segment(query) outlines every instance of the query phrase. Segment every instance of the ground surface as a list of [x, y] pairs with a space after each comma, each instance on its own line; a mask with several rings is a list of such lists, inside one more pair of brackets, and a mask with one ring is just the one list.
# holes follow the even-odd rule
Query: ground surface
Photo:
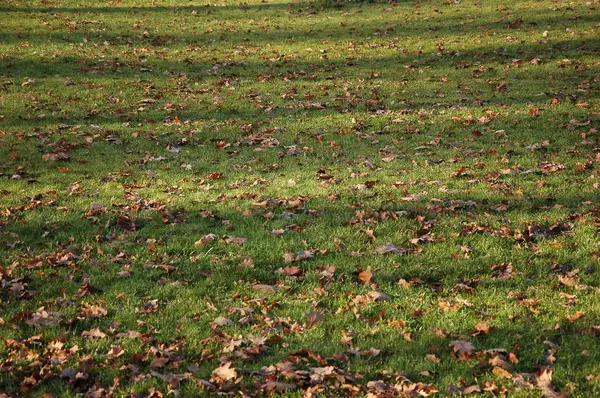
[[600, 244], [600, 133], [600, 5], [595, 1], [440, 1], [332, 6], [307, 2], [217, 3], [151, 1], [55, 1], [3, 1], [0, 10], [0, 389], [13, 396], [142, 396], [259, 393], [300, 396], [461, 394], [588, 397], [600, 395]]

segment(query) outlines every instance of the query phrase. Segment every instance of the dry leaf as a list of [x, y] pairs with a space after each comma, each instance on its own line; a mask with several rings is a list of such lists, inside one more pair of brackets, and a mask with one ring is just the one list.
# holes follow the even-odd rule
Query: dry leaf
[[55, 326], [59, 325], [62, 320], [62, 314], [58, 312], [49, 312], [45, 311], [44, 307], [42, 307], [31, 315], [30, 319], [26, 320], [25, 323], [31, 326], [36, 327], [51, 326]]
[[393, 244], [389, 243], [378, 247], [375, 251], [379, 254], [388, 254], [386, 253], [398, 254], [402, 255], [408, 253], [408, 250], [401, 248], [399, 248]]
[[570, 314], [566, 316], [566, 318], [569, 322], [573, 323], [582, 318], [586, 315], [585, 314], [583, 311], [578, 311], [573, 314]]
[[483, 334], [487, 334], [491, 332], [493, 328], [485, 321], [481, 321], [475, 325], [475, 332], [471, 336], [475, 336]]
[[307, 316], [305, 324], [306, 328], [310, 328], [324, 319], [324, 315], [320, 312], [315, 310], [312, 310]]
[[369, 284], [370, 283], [373, 276], [370, 266], [369, 268], [368, 266], [367, 270], [366, 270], [359, 272], [358, 276], [358, 280], [365, 284]]
[[229, 326], [234, 325], [234, 322], [231, 320], [224, 317], [219, 316], [211, 323], [211, 327], [214, 329], [219, 326]]
[[367, 295], [374, 301], [385, 301], [390, 300], [390, 296], [384, 293], [383, 293], [376, 291], [372, 291]]
[[475, 351], [473, 344], [467, 341], [460, 340], [450, 341], [449, 345], [453, 347], [453, 352], [457, 358], [457, 359], [462, 360], [466, 360], [472, 357]]
[[216, 239], [217, 237], [217, 235], [216, 235], [212, 233], [205, 235], [195, 242], [195, 247], [198, 248], [202, 246], [210, 243]]
[[213, 370], [212, 375], [216, 378], [221, 380], [228, 381], [235, 379], [237, 375], [236, 369], [232, 367], [232, 363], [230, 362], [226, 362], [217, 368]]

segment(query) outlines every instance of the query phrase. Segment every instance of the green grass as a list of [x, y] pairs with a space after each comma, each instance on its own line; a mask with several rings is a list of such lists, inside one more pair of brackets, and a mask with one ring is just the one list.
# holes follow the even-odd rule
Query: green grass
[[[140, 1], [11, 0], [0, 4], [0, 392], [15, 396], [72, 396], [104, 392], [119, 396], [157, 396], [177, 390], [183, 396], [249, 393], [300, 397], [305, 390], [322, 396], [451, 393], [477, 384], [484, 395], [553, 396], [549, 389], [576, 397], [600, 396], [600, 238], [600, 57], [600, 6], [593, 1], [446, 1], [346, 4], [328, 7], [319, 2], [252, 2]], [[453, 355], [450, 341], [469, 340], [475, 349], [463, 359]], [[227, 381], [212, 372], [229, 361], [238, 378]], [[56, 322], [36, 327], [34, 317], [42, 306]], [[409, 254], [377, 254], [377, 248], [391, 242]], [[493, 329], [475, 336], [475, 325], [485, 320]], [[300, 277], [285, 276], [283, 267], [300, 266]], [[294, 391], [278, 392], [274, 381], [294, 384]], [[198, 247], [194, 243], [207, 234], [216, 234], [216, 240]], [[507, 375], [494, 368], [494, 357], [505, 360]], [[543, 370], [552, 370], [551, 387], [543, 387]], [[367, 284], [357, 276], [368, 267], [373, 276]], [[373, 290], [389, 296], [383, 302], [368, 298]], [[312, 257], [286, 263], [302, 251], [311, 251]], [[225, 243], [227, 236], [248, 239], [241, 245]], [[87, 338], [89, 330], [102, 330], [101, 338]], [[321, 315], [312, 326], [307, 315], [313, 311]], [[232, 324], [210, 326], [220, 316]], [[316, 373], [332, 365], [324, 379]]]

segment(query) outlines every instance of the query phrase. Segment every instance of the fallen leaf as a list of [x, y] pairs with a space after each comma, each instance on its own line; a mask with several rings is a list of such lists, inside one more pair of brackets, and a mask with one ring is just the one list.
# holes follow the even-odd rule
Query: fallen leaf
[[372, 291], [368, 294], [371, 299], [376, 302], [381, 301], [386, 301], [391, 299], [392, 298], [388, 295], [387, 294], [376, 291]]
[[237, 375], [236, 369], [232, 367], [232, 362], [226, 362], [217, 368], [213, 370], [212, 374], [214, 378], [219, 379], [225, 381], [229, 381], [235, 379]]
[[305, 324], [306, 328], [310, 328], [324, 319], [324, 317], [323, 313], [315, 310], [312, 310], [307, 316]]
[[99, 329], [95, 328], [88, 331], [86, 331], [82, 332], [81, 337], [91, 340], [105, 338], [107, 335]]
[[573, 323], [582, 318], [585, 316], [585, 312], [581, 311], [578, 311], [573, 314], [570, 314], [566, 316], [566, 318], [569, 322]]
[[227, 243], [228, 244], [234, 244], [239, 246], [247, 241], [247, 238], [239, 237], [234, 237], [226, 235], [225, 234], [222, 238], [223, 242]]
[[286, 383], [274, 381], [268, 381], [263, 387], [265, 390], [271, 393], [279, 393], [291, 391], [296, 389], [297, 385], [293, 383]]
[[369, 266], [366, 270], [359, 272], [358, 276], [358, 280], [365, 284], [369, 284], [370, 283], [373, 276], [373, 274], [370, 267]]
[[467, 360], [472, 357], [475, 351], [473, 344], [467, 341], [460, 340], [450, 341], [449, 345], [453, 348], [453, 352], [457, 358], [457, 359], [462, 360]]
[[493, 328], [485, 321], [481, 321], [475, 325], [475, 332], [471, 336], [475, 336], [483, 334], [487, 334], [491, 332]]
[[408, 253], [408, 249], [399, 248], [395, 245], [390, 243], [377, 247], [376, 252], [379, 254], [388, 254], [386, 253], [398, 254], [402, 255]]
[[536, 380], [538, 388], [540, 389], [545, 398], [566, 398], [569, 396], [561, 392], [557, 392], [552, 384], [552, 375], [553, 371], [549, 368], [542, 368], [536, 375]]
[[195, 242], [195, 247], [198, 248], [202, 246], [210, 243], [214, 241], [217, 237], [217, 235], [216, 235], [212, 233], [205, 235]]
[[234, 325], [234, 322], [227, 318], [219, 316], [211, 323], [211, 327], [214, 329], [219, 326], [229, 326]]
[[293, 267], [287, 267], [283, 269], [283, 271], [284, 275], [292, 277], [298, 277], [302, 275], [303, 273], [302, 269], [300, 267], [296, 266], [291, 266]]
[[96, 305], [90, 305], [86, 303], [83, 303], [79, 309], [79, 314], [84, 317], [89, 318], [100, 318], [106, 316], [109, 312], [104, 308], [100, 306]]
[[62, 320], [62, 314], [58, 312], [48, 312], [42, 307], [32, 314], [31, 313], [31, 317], [24, 322], [27, 324], [34, 327], [55, 326], [59, 325]]
[[252, 287], [254, 291], [257, 291], [268, 294], [272, 294], [277, 292], [277, 287], [272, 285], [261, 284], [257, 284]]
[[108, 352], [107, 355], [112, 358], [117, 358], [121, 356], [125, 353], [124, 349], [118, 346], [111, 346], [111, 347]]
[[131, 220], [129, 216], [125, 215], [119, 215], [117, 219], [117, 225], [123, 229], [127, 231], [132, 231], [136, 229], [135, 223]]

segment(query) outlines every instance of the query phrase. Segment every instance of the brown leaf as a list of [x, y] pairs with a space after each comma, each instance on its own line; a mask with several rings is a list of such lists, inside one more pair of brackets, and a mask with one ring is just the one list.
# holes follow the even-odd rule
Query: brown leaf
[[105, 338], [107, 335], [99, 329], [95, 328], [88, 331], [86, 331], [82, 332], [81, 337], [91, 340]]
[[292, 253], [286, 252], [283, 256], [285, 262], [288, 263], [292, 262], [296, 260], [296, 255]]
[[367, 239], [369, 243], [373, 243], [374, 242], [376, 238], [373, 230], [369, 228], [368, 227], [365, 231], [366, 235], [367, 235]]
[[211, 327], [214, 329], [218, 327], [219, 326], [229, 326], [234, 325], [234, 322], [231, 320], [224, 317], [219, 316], [211, 323]]
[[234, 237], [226, 235], [225, 234], [222, 238], [223, 242], [227, 243], [228, 244], [234, 244], [239, 246], [247, 241], [247, 238], [239, 237]]
[[537, 385], [543, 394], [545, 398], [565, 398], [569, 396], [563, 392], [556, 392], [552, 384], [552, 369], [546, 368], [542, 368], [536, 375], [536, 379]]
[[254, 268], [254, 262], [252, 258], [247, 256], [245, 256], [242, 260], [239, 265], [240, 268], [246, 269], [250, 269]]
[[464, 304], [453, 302], [451, 302], [444, 298], [445, 299], [440, 299], [438, 303], [438, 308], [444, 312], [454, 311], [460, 309], [463, 305]]
[[384, 293], [383, 293], [376, 291], [371, 291], [368, 295], [372, 300], [377, 302], [380, 301], [385, 301], [390, 300], [390, 296]]
[[573, 323], [582, 318], [586, 315], [585, 314], [583, 311], [578, 311], [573, 314], [567, 315], [566, 318], [569, 322]]
[[487, 362], [494, 367], [499, 367], [508, 371], [511, 367], [510, 363], [508, 363], [505, 359], [503, 355], [499, 354], [497, 354]]
[[217, 368], [213, 370], [212, 375], [214, 378], [226, 381], [234, 380], [237, 376], [236, 369], [232, 367], [232, 362], [226, 362]]
[[370, 266], [365, 270], [358, 273], [358, 280], [365, 284], [369, 284], [370, 283], [373, 276]]
[[480, 387], [477, 385], [471, 385], [473, 386], [466, 387], [462, 392], [463, 395], [467, 395], [476, 393], [480, 393], [481, 391]]
[[269, 392], [274, 393], [272, 392], [278, 393], [290, 391], [297, 389], [297, 385], [293, 383], [286, 383], [274, 381], [269, 381], [264, 385], [264, 389]]
[[100, 306], [96, 305], [90, 305], [86, 303], [83, 303], [81, 307], [79, 309], [79, 314], [84, 317], [89, 318], [100, 318], [106, 316], [109, 312], [104, 308]]
[[433, 354], [427, 354], [425, 357], [425, 359], [434, 363], [440, 363], [440, 358]]
[[497, 366], [494, 366], [492, 372], [493, 374], [502, 378], [508, 379], [512, 379], [512, 374], [501, 367]]
[[152, 299], [154, 300], [149, 300], [145, 302], [144, 301], [143, 307], [137, 308], [135, 310], [136, 313], [142, 314], [146, 314], [153, 313], [157, 311], [159, 306], [159, 302], [158, 299]]
[[155, 357], [152, 361], [150, 365], [151, 368], [161, 368], [165, 367], [168, 363], [169, 362], [169, 358], [167, 357]]
[[67, 189], [66, 189], [69, 196], [70, 196], [81, 191], [81, 186], [79, 182], [75, 182], [67, 187]]
[[283, 269], [283, 271], [284, 275], [294, 277], [298, 277], [302, 275], [303, 273], [302, 269], [300, 267], [296, 266], [291, 266], [293, 267], [287, 267]]
[[491, 332], [493, 328], [485, 321], [481, 321], [475, 325], [475, 332], [471, 336], [475, 336], [483, 334], [487, 334]]
[[305, 324], [306, 328], [310, 328], [324, 319], [324, 314], [321, 312], [314, 310], [312, 310], [307, 316]]
[[216, 239], [217, 237], [217, 235], [216, 235], [212, 233], [205, 235], [195, 242], [195, 247], [198, 248], [202, 246], [210, 243]]
[[55, 326], [59, 325], [62, 319], [62, 314], [58, 312], [47, 312], [43, 306], [35, 312], [36, 313], [31, 314], [31, 318], [25, 321], [25, 323], [36, 328], [46, 326]]
[[453, 347], [453, 351], [458, 360], [466, 360], [470, 358], [475, 353], [475, 348], [471, 342], [460, 340], [450, 341], [449, 345]]
[[331, 366], [328, 366], [324, 367], [320, 367], [312, 368], [310, 378], [313, 383], [319, 383], [323, 382], [324, 379], [334, 374], [335, 372], [335, 367]]
[[398, 254], [402, 255], [408, 253], [408, 249], [399, 248], [395, 245], [390, 243], [377, 247], [376, 252], [379, 254], [388, 254], [386, 253]]
[[111, 347], [108, 352], [107, 355], [112, 358], [116, 358], [124, 354], [125, 353], [124, 349], [118, 346], [111, 346]]
[[117, 219], [117, 225], [123, 229], [127, 231], [132, 231], [136, 229], [135, 223], [131, 220], [129, 216], [125, 215], [119, 215]]

